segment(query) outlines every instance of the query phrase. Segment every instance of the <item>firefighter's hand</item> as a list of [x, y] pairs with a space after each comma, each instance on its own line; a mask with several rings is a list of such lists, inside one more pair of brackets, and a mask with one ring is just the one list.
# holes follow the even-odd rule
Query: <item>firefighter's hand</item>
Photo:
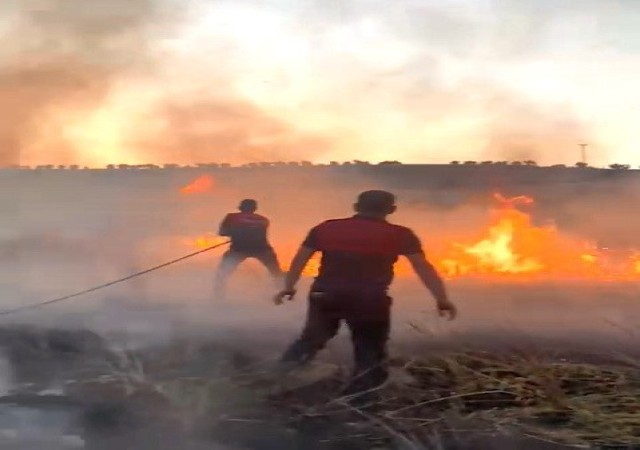
[[441, 317], [446, 317], [450, 320], [454, 320], [457, 316], [457, 308], [453, 303], [448, 300], [438, 301], [437, 306], [438, 312]]
[[287, 289], [280, 291], [274, 298], [274, 303], [277, 305], [281, 305], [286, 298], [289, 301], [293, 300], [294, 297], [296, 293], [296, 289]]

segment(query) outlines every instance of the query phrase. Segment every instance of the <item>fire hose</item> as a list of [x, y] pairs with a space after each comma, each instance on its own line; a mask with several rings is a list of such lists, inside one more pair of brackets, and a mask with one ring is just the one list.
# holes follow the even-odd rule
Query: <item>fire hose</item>
[[5, 310], [0, 310], [0, 316], [12, 314], [31, 309], [39, 308], [64, 301], [90, 293], [112, 286], [169, 266], [201, 254], [221, 247], [230, 243], [230, 241], [226, 241], [189, 254], [181, 257], [155, 266], [129, 275], [125, 277], [74, 293], [33, 304], [25, 305]]

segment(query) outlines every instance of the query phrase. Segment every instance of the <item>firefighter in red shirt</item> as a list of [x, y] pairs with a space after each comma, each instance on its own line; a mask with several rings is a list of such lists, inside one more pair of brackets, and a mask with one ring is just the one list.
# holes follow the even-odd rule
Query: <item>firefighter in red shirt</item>
[[229, 213], [223, 220], [219, 229], [219, 235], [229, 237], [231, 241], [230, 249], [223, 256], [215, 278], [214, 291], [216, 298], [224, 299], [226, 291], [226, 280], [246, 258], [255, 258], [265, 266], [273, 278], [280, 281], [282, 273], [276, 254], [269, 243], [267, 235], [270, 220], [256, 213], [258, 205], [255, 199], [243, 199], [240, 204], [238, 213]]
[[435, 299], [439, 314], [453, 320], [457, 314], [455, 305], [449, 301], [443, 282], [433, 266], [425, 258], [419, 238], [408, 228], [386, 222], [386, 217], [396, 210], [394, 194], [383, 191], [368, 191], [360, 194], [354, 207], [357, 214], [353, 217], [326, 221], [311, 230], [293, 260], [285, 282], [285, 287], [275, 298], [275, 304], [281, 304], [284, 298], [292, 299], [296, 292], [295, 287], [308, 260], [318, 251], [322, 254], [319, 273], [311, 288], [306, 323], [300, 337], [286, 350], [281, 361], [284, 367], [307, 363], [338, 332], [341, 322], [345, 321], [350, 329], [354, 349], [355, 367], [352, 379], [344, 394], [353, 394], [378, 387], [388, 378], [385, 365], [387, 341], [389, 336], [391, 300], [387, 292], [393, 278], [393, 266], [400, 255], [407, 257], [419, 278]]

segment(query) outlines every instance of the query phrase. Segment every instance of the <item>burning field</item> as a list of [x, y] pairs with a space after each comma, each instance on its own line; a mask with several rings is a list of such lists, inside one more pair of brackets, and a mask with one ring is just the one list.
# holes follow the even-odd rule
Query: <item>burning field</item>
[[[513, 281], [589, 281], [593, 282], [632, 281], [640, 279], [640, 248], [609, 249], [586, 237], [573, 236], [559, 229], [551, 219], [542, 225], [535, 225], [528, 208], [536, 202], [533, 197], [525, 195], [506, 197], [498, 192], [492, 194], [493, 203], [480, 223], [469, 225], [467, 230], [455, 236], [442, 235], [438, 241], [430, 242], [435, 250], [429, 252], [429, 257], [442, 274], [449, 279], [468, 278]], [[179, 189], [182, 195], [204, 194], [214, 191], [214, 182], [212, 176], [201, 176]], [[196, 249], [204, 249], [225, 240], [211, 232], [183, 240]], [[305, 275], [312, 277], [316, 275], [319, 259], [315, 257], [305, 269]], [[291, 258], [297, 242], [284, 242], [285, 263]], [[401, 277], [409, 275], [410, 268], [401, 261], [396, 268], [397, 275]]]
[[[215, 304], [211, 297], [212, 274], [221, 254], [213, 251], [129, 283], [45, 309], [4, 317], [6, 329], [89, 330], [103, 342], [95, 371], [82, 372], [58, 341], [42, 331], [4, 332], [0, 337], [12, 374], [7, 393], [37, 405], [33, 397], [20, 397], [29, 381], [43, 390], [77, 381], [61, 390], [64, 399], [93, 398], [102, 405], [106, 391], [115, 394], [108, 407], [153, 428], [167, 420], [167, 429], [232, 448], [332, 449], [409, 448], [432, 449], [563, 448], [574, 445], [625, 448], [640, 444], [639, 385], [637, 342], [640, 241], [633, 224], [637, 223], [635, 184], [603, 182], [596, 186], [552, 185], [541, 183], [503, 183], [480, 188], [426, 189], [405, 183], [403, 178], [299, 166], [291, 169], [249, 168], [129, 171], [125, 170], [25, 172], [2, 174], [3, 188], [19, 181], [19, 225], [3, 218], [1, 285], [4, 309], [30, 303], [100, 284], [221, 242], [216, 233], [220, 219], [244, 197], [257, 197], [261, 211], [271, 219], [271, 239], [285, 268], [308, 229], [326, 218], [346, 216], [358, 191], [376, 186], [397, 192], [400, 209], [392, 221], [412, 227], [421, 238], [428, 256], [447, 280], [451, 295], [462, 313], [455, 323], [442, 323], [432, 312], [431, 300], [403, 261], [397, 264], [392, 344], [394, 377], [370, 404], [354, 408], [336, 396], [349, 360], [348, 340], [340, 336], [322, 355], [317, 365], [286, 380], [273, 380], [262, 370], [298, 332], [304, 315], [303, 292], [317, 270], [317, 259], [307, 266], [298, 301], [276, 308], [270, 301], [274, 289], [262, 267], [247, 261], [231, 279], [229, 303]], [[36, 369], [26, 370], [15, 342], [38, 342], [47, 344], [20, 344]], [[46, 373], [55, 362], [59, 376], [34, 381], [24, 374]], [[93, 428], [85, 440], [86, 448], [99, 448]], [[166, 417], [150, 414], [157, 403], [165, 405]], [[70, 351], [78, 356], [87, 348]]]

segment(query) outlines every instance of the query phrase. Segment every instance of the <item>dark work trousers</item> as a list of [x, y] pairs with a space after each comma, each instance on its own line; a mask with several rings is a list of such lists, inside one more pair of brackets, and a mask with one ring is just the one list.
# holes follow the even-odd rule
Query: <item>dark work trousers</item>
[[215, 277], [214, 286], [214, 295], [218, 298], [224, 298], [226, 291], [226, 284], [229, 277], [237, 268], [241, 263], [247, 259], [252, 258], [256, 259], [265, 266], [274, 280], [279, 283], [282, 276], [282, 272], [277, 257], [273, 249], [267, 249], [259, 251], [240, 251], [231, 249], [226, 252], [223, 255]]
[[316, 292], [312, 291], [309, 296], [309, 303], [306, 323], [300, 337], [286, 351], [282, 357], [282, 362], [303, 364], [310, 361], [338, 331], [342, 321], [346, 322], [351, 332], [355, 365], [352, 379], [344, 394], [352, 394], [372, 389], [385, 382], [388, 375], [386, 365], [387, 350], [386, 350], [390, 327], [391, 298], [383, 292], [368, 292], [360, 290], [330, 292]]

